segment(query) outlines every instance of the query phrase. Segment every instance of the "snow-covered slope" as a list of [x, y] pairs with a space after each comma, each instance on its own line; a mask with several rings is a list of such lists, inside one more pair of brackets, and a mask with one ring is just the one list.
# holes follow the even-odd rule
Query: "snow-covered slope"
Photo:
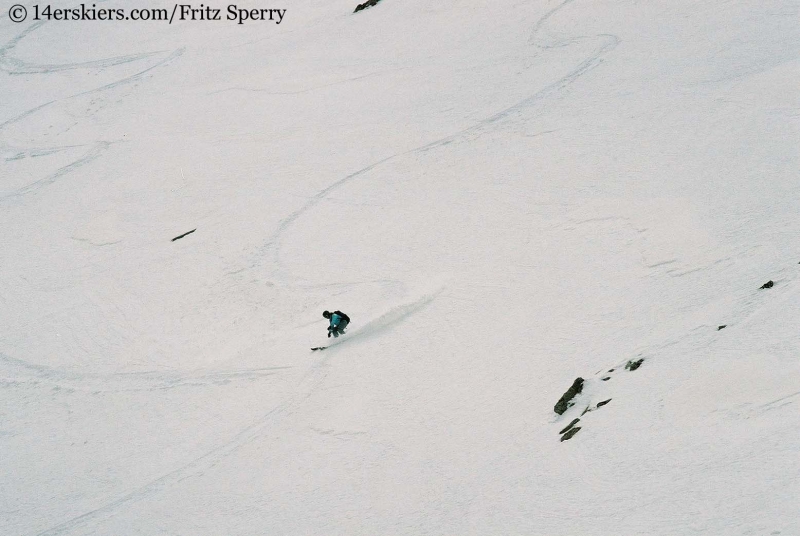
[[[3, 535], [505, 534], [548, 535], [800, 535], [800, 218], [800, 6], [795, 0], [671, 1], [578, 0], [462, 1], [387, 0], [354, 15], [355, 1], [298, 0], [285, 5], [238, 5], [287, 9], [282, 22], [9, 21], [6, 0], [0, 11], [0, 529]], [[326, 343], [323, 309], [342, 309], [353, 319], [348, 335], [321, 353], [309, 349]], [[577, 376], [585, 379], [583, 391], [561, 417], [552, 407]], [[558, 432], [577, 417], [581, 431], [563, 443]], [[173, 8], [158, 2], [110, 7]]]

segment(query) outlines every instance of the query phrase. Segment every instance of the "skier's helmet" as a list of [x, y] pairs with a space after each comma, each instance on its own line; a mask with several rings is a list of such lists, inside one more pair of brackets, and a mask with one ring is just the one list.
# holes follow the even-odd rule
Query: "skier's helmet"
[[331, 313], [327, 310], [323, 312], [322, 315], [324, 318], [328, 318], [328, 320], [331, 316]]

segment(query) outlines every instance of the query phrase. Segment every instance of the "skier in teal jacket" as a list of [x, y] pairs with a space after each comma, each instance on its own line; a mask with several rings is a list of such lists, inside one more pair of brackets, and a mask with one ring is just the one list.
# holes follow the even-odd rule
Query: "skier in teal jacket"
[[329, 319], [328, 336], [330, 338], [332, 334], [335, 337], [345, 333], [345, 330], [351, 319], [344, 313], [338, 310], [337, 310], [332, 313], [327, 310], [323, 312], [323, 317]]

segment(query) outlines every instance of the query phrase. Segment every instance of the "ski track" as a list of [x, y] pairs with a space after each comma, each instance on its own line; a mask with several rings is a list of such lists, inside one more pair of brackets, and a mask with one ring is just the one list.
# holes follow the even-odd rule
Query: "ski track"
[[[246, 445], [262, 437], [264, 432], [314, 394], [327, 378], [330, 364], [337, 354], [336, 348], [353, 340], [377, 336], [429, 305], [444, 289], [440, 289], [408, 303], [398, 305], [331, 344], [307, 369], [292, 394], [222, 444], [181, 466], [131, 491], [109, 500], [103, 505], [35, 534], [42, 536], [59, 535], [109, 519], [120, 509], [152, 496], [189, 477], [202, 472]], [[616, 35], [577, 36], [549, 43], [539, 40], [538, 35], [548, 22], [575, 0], [565, 0], [544, 14], [534, 25], [528, 43], [544, 52], [591, 40], [597, 41], [596, 49], [567, 74], [513, 105], [477, 121], [469, 127], [412, 149], [385, 157], [338, 180], [314, 194], [306, 203], [281, 220], [273, 232], [251, 257], [246, 270], [262, 268], [265, 263], [271, 263], [277, 275], [286, 283], [290, 278], [281, 267], [280, 254], [282, 236], [301, 218], [336, 191], [359, 179], [378, 167], [399, 158], [428, 151], [466, 138], [536, 105], [567, 87], [596, 67], [621, 43]], [[191, 386], [206, 386], [236, 380], [254, 380], [271, 376], [291, 367], [271, 367], [260, 369], [179, 373], [153, 371], [133, 373], [89, 374], [72, 373], [22, 361], [0, 353], [0, 375], [7, 369], [13, 377], [0, 379], [0, 385], [34, 385], [49, 384], [64, 389], [97, 392], [156, 391]], [[0, 69], [10, 74], [48, 74], [77, 69], [104, 69], [148, 59], [166, 53], [151, 52], [78, 63], [56, 64], [27, 63], [8, 55], [19, 42], [45, 23], [37, 23], [27, 28], [0, 48]], [[628, 372], [623, 368], [630, 359], [645, 357], [645, 367], [650, 359], [659, 359], [671, 348], [688, 340], [702, 339], [701, 347], [708, 347], [728, 332], [719, 334], [708, 326], [698, 326], [613, 364], [586, 381], [591, 384], [587, 398], [589, 408], [605, 398], [602, 377]], [[82, 146], [88, 148], [82, 156], [49, 175], [0, 198], [0, 203], [40, 191], [63, 177], [101, 157], [114, 142], [97, 141]], [[99, 87], [39, 105], [0, 124], [0, 132], [56, 103], [93, 93], [102, 92], [139, 80], [151, 71], [178, 58], [186, 50], [181, 47], [144, 70]], [[737, 299], [737, 310], [719, 323], [728, 323], [728, 329], [747, 325], [769, 305], [775, 306], [776, 289], [759, 292], [756, 287]], [[765, 412], [797, 402], [800, 390], [761, 405]], [[583, 401], [552, 421], [560, 427], [584, 406]], [[669, 275], [677, 277], [714, 266], [729, 259], [720, 259], [706, 266], [678, 273], [668, 269]], [[798, 290], [792, 287], [781, 294], [779, 303], [794, 301]], [[348, 80], [328, 84], [323, 87], [359, 80], [374, 75], [368, 74]], [[264, 91], [256, 89], [230, 88], [218, 91]], [[651, 268], [667, 266], [676, 260], [655, 263]], [[385, 285], [404, 285], [399, 281], [386, 280]], [[318, 88], [311, 88], [292, 93], [304, 93]], [[331, 432], [314, 430], [324, 435]]]
[[[188, 477], [201, 473], [244, 446], [262, 437], [264, 431], [274, 424], [276, 419], [283, 415], [289, 414], [315, 393], [328, 376], [328, 364], [335, 352], [323, 352], [318, 360], [312, 364], [300, 380], [293, 394], [264, 414], [251, 424], [240, 431], [228, 441], [196, 458], [188, 463], [108, 502], [104, 505], [40, 532], [29, 533], [29, 536], [56, 536], [93, 523], [99, 523], [112, 517], [116, 510], [147, 498]], [[433, 292], [424, 294], [413, 302], [405, 303], [394, 307], [379, 317], [369, 322], [352, 334], [359, 333], [363, 336], [373, 336], [397, 324], [422, 309], [434, 300], [443, 289], [439, 289]], [[0, 358], [19, 363], [21, 362], [0, 354]], [[46, 369], [42, 367], [24, 364], [27, 368]], [[341, 339], [339, 345], [351, 339]]]
[[[358, 336], [359, 340], [379, 335], [384, 331], [403, 321], [403, 320], [421, 310], [437, 298], [446, 289], [442, 287], [432, 292], [425, 293], [418, 299], [412, 302], [394, 307], [382, 315], [369, 321], [365, 324], [351, 331], [348, 334], [335, 339], [324, 347], [324, 349], [336, 348], [351, 341], [354, 337]], [[325, 365], [329, 359], [330, 352], [327, 356], [320, 359], [312, 365], [312, 369]]]
[[50, 175], [18, 189], [0, 199], [0, 201], [14, 199], [37, 191], [56, 182], [58, 179], [95, 160], [107, 151], [111, 144], [107, 142], [95, 142], [87, 151], [83, 156], [69, 164], [60, 168]]
[[[108, 520], [119, 510], [169, 489], [184, 479], [201, 473], [246, 445], [263, 437], [268, 430], [314, 395], [327, 378], [338, 347], [358, 339], [378, 336], [429, 305], [444, 289], [423, 295], [412, 302], [398, 305], [331, 343], [309, 366], [290, 395], [218, 446], [133, 490], [99, 500], [100, 506], [36, 533], [40, 536], [63, 534]], [[300, 218], [308, 214], [335, 192], [358, 180], [383, 164], [408, 156], [432, 150], [474, 135], [482, 135], [488, 128], [522, 113], [568, 87], [597, 66], [621, 43], [616, 35], [579, 36], [547, 42], [539, 38], [542, 28], [575, 0], [563, 0], [538, 19], [533, 27], [528, 43], [543, 53], [591, 41], [598, 43], [593, 51], [565, 75], [511, 106], [480, 119], [470, 126], [418, 147], [388, 156], [339, 179], [317, 192], [304, 204], [281, 220], [266, 240], [251, 253], [247, 267], [231, 275], [269, 266], [284, 287], [301, 288], [283, 267], [280, 256], [282, 239]], [[250, 370], [170, 372], [155, 371], [103, 374], [70, 372], [22, 361], [0, 353], [0, 386], [51, 385], [62, 389], [109, 393], [133, 391], [156, 391], [184, 387], [201, 387], [241, 380], [257, 380], [294, 367], [272, 367]], [[765, 291], [750, 289], [736, 290], [733, 310], [719, 322], [728, 324], [728, 329], [721, 333], [706, 325], [690, 328], [681, 334], [669, 337], [607, 367], [586, 380], [589, 385], [586, 398], [588, 408], [605, 399], [606, 383], [618, 381], [616, 374], [629, 372], [623, 368], [630, 359], [645, 358], [645, 367], [651, 359], [663, 359], [673, 347], [691, 341], [698, 348], [707, 348], [734, 329], [746, 327], [768, 307], [796, 301], [798, 289], [792, 281], [776, 279], [776, 288]], [[166, 52], [151, 52], [78, 63], [54, 64], [26, 63], [9, 54], [19, 42], [44, 25], [36, 22], [0, 48], [0, 70], [12, 75], [47, 74], [79, 69], [105, 69], [163, 56]], [[76, 160], [29, 184], [0, 197], [0, 204], [42, 191], [62, 178], [100, 158], [115, 141], [96, 141], [76, 146], [87, 149]], [[59, 102], [107, 90], [142, 79], [149, 72], [178, 58], [186, 50], [180, 48], [143, 70], [100, 87], [38, 105], [0, 124], [0, 132]], [[699, 267], [678, 271], [671, 267], [676, 259], [651, 264], [648, 268], [663, 268], [670, 277], [680, 277], [717, 266], [732, 259], [728, 257]], [[797, 402], [800, 390], [758, 406], [765, 412]], [[552, 421], [560, 427], [584, 407], [583, 401]], [[368, 74], [351, 79], [283, 94], [303, 93], [372, 76]], [[352, 286], [368, 283], [405, 286], [402, 281], [382, 280], [342, 284]], [[214, 92], [235, 91], [270, 92], [266, 90], [234, 87]], [[599, 480], [595, 466], [589, 465], [595, 482]], [[326, 435], [332, 431], [312, 429], [315, 433]], [[572, 222], [579, 225], [599, 219]], [[605, 376], [611, 376], [610, 382], [600, 381]], [[29, 148], [22, 151], [34, 152], [42, 149]], [[598, 220], [625, 219], [611, 217]], [[577, 513], [566, 518], [577, 519]], [[655, 500], [638, 505], [643, 507]]]
[[22, 39], [45, 25], [47, 21], [41, 21], [33, 24], [27, 28], [16, 37], [11, 39], [6, 45], [0, 48], [0, 69], [12, 75], [21, 74], [43, 74], [76, 69], [103, 69], [114, 66], [141, 60], [159, 53], [157, 52], [144, 53], [84, 62], [77, 62], [61, 64], [40, 64], [28, 63], [7, 54], [15, 48]]
[[[344, 177], [316, 193], [309, 201], [280, 221], [270, 237], [259, 247], [245, 271], [261, 267], [269, 256], [275, 271], [281, 273], [280, 242], [283, 235], [294, 223], [335, 191], [363, 176], [377, 167], [398, 158], [427, 151], [456, 141], [490, 126], [534, 105], [569, 85], [601, 63], [603, 58], [620, 43], [616, 36], [603, 34], [596, 37], [601, 43], [596, 50], [567, 74], [519, 102], [452, 134], [407, 151], [389, 156]], [[238, 433], [230, 440], [177, 469], [158, 478], [104, 505], [36, 534], [40, 536], [52, 536], [65, 533], [82, 526], [112, 517], [119, 508], [141, 500], [192, 474], [197, 474], [218, 460], [226, 457], [242, 446], [255, 440], [275, 419], [312, 396], [328, 375], [327, 366], [336, 352], [322, 352], [320, 358], [312, 364], [301, 380], [293, 395], [266, 413], [258, 420]], [[350, 335], [375, 336], [428, 305], [440, 293], [441, 289], [411, 303], [396, 307]], [[557, 12], [573, 0], [567, 0], [540, 18], [534, 27], [534, 34]], [[101, 91], [142, 76], [156, 65], [131, 77], [92, 91]], [[21, 119], [47, 106], [42, 105], [17, 117]], [[183, 53], [181, 48], [158, 65], [163, 64]], [[331, 348], [344, 344], [351, 339], [343, 339]], [[564, 41], [564, 47], [577, 41]]]
[[20, 121], [46, 107], [52, 104], [57, 101], [49, 101], [43, 104], [39, 105], [20, 114], [0, 124], [0, 132], [6, 128], [10, 125]]
[[[595, 39], [601, 42], [596, 50], [566, 75], [513, 105], [491, 115], [462, 130], [409, 150], [386, 157], [342, 178], [314, 194], [308, 202], [281, 220], [273, 233], [259, 248], [249, 263], [250, 269], [260, 268], [264, 263], [264, 257], [271, 256], [270, 260], [276, 271], [280, 273], [280, 241], [283, 234], [300, 218], [331, 194], [383, 164], [402, 157], [425, 152], [430, 150], [462, 139], [534, 105], [571, 84], [591, 70], [601, 64], [604, 56], [611, 52], [621, 41], [617, 36], [610, 34], [601, 34], [594, 37], [582, 36], [563, 41], [561, 46], [568, 46], [581, 40]], [[566, 0], [544, 15], [535, 24], [528, 44], [534, 44], [536, 35], [545, 23], [559, 11], [575, 0]], [[535, 44], [538, 48], [545, 49], [557, 48], [555, 45], [547, 47]]]
[[[67, 146], [49, 147], [39, 147], [32, 149], [25, 149], [10, 157], [5, 158], [6, 161], [13, 161], [24, 157], [35, 158], [42, 156], [47, 156], [72, 149], [84, 147], [84, 145], [65, 145]], [[4, 148], [10, 150], [14, 150], [14, 146], [5, 145]]]
[[108, 374], [70, 372], [30, 363], [0, 353], [0, 386], [39, 386], [48, 385], [62, 390], [89, 392], [93, 394], [165, 390], [177, 388], [227, 384], [233, 381], [252, 381], [275, 375], [284, 370], [294, 368], [290, 366], [283, 366], [238, 370], [207, 370], [183, 372], [152, 371]]
[[219, 460], [224, 458], [241, 446], [250, 442], [259, 437], [260, 431], [269, 425], [273, 416], [287, 409], [297, 397], [295, 396], [290, 399], [276, 406], [263, 415], [258, 421], [239, 432], [229, 441], [182, 466], [136, 489], [113, 500], [104, 505], [40, 532], [28, 533], [32, 536], [53, 536], [66, 533], [72, 530], [89, 524], [93, 522], [101, 522], [112, 517], [118, 508], [135, 503], [167, 488], [167, 486], [206, 469]]
[[[152, 71], [173, 61], [185, 52], [185, 48], [180, 48], [168, 54], [162, 51], [115, 57], [92, 61], [60, 64], [35, 64], [23, 62], [10, 56], [9, 52], [13, 50], [22, 39], [43, 26], [46, 22], [39, 22], [27, 28], [0, 48], [0, 69], [13, 75], [20, 74], [50, 74], [68, 70], [81, 69], [92, 69], [103, 70], [120, 65], [148, 59], [159, 55], [166, 56], [148, 67], [133, 74], [101, 86], [38, 105], [0, 124], [0, 133], [11, 125], [29, 117], [55, 104], [91, 94], [104, 92], [139, 80]], [[62, 177], [99, 158], [111, 147], [112, 142], [99, 140], [90, 144], [86, 153], [71, 163], [57, 170], [52, 174], [0, 197], [0, 203], [30, 194], [54, 183]], [[23, 148], [23, 152], [38, 150], [34, 147]]]

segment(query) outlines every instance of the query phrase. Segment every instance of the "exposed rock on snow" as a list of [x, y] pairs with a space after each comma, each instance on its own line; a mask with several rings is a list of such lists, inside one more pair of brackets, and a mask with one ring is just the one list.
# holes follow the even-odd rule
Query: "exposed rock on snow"
[[768, 289], [773, 287], [774, 283], [772, 280], [769, 280], [769, 281], [760, 287], [760, 289]]
[[561, 442], [568, 440], [574, 436], [581, 428], [582, 427], [575, 427], [570, 430], [561, 437]]
[[573, 398], [582, 391], [584, 380], [579, 376], [573, 383], [571, 387], [567, 390], [554, 407], [554, 410], [557, 414], [561, 415], [570, 407], [574, 405]]
[[575, 418], [564, 428], [559, 432], [559, 434], [563, 434], [569, 431], [574, 425], [580, 421], [580, 418]]
[[629, 360], [625, 366], [626, 370], [634, 371], [640, 367], [644, 360], [645, 359], [641, 358], [637, 360]]
[[609, 403], [612, 399], [608, 399], [598, 403], [595, 407], [591, 407], [591, 405], [587, 405], [585, 409], [581, 412], [581, 417], [587, 413], [594, 411], [605, 405]]

